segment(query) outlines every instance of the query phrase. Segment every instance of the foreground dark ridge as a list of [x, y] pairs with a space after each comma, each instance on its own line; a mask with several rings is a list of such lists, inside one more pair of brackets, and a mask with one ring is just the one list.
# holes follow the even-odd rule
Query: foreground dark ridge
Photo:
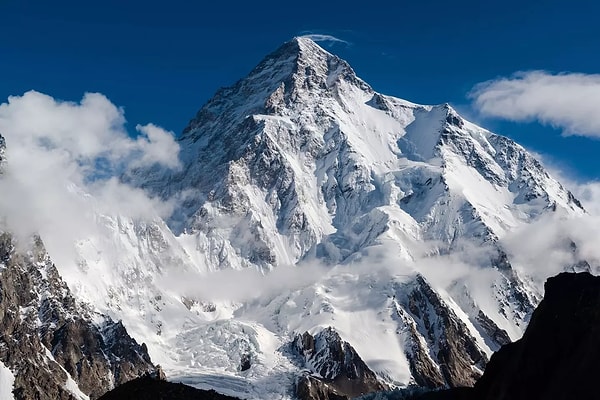
[[563, 400], [600, 398], [597, 385], [598, 365], [600, 357], [600, 278], [585, 272], [581, 273], [563, 273], [548, 279], [545, 285], [545, 297], [534, 312], [524, 335], [520, 340], [504, 346], [492, 356], [483, 375], [477, 382], [474, 388], [462, 388], [430, 393], [419, 396], [407, 396], [401, 392], [388, 394], [387, 399], [452, 400]]
[[597, 383], [598, 365], [600, 358], [600, 277], [585, 273], [562, 273], [548, 280], [545, 285], [545, 297], [533, 314], [531, 321], [522, 339], [502, 347], [491, 359], [482, 378], [476, 384], [473, 398], [484, 400], [533, 399], [559, 400], [593, 398], [599, 398]]
[[133, 399], [156, 400], [240, 400], [236, 398], [224, 395], [218, 393], [213, 390], [201, 390], [179, 383], [173, 383], [153, 378], [149, 376], [145, 376], [128, 382], [105, 394], [98, 400], [129, 400]]

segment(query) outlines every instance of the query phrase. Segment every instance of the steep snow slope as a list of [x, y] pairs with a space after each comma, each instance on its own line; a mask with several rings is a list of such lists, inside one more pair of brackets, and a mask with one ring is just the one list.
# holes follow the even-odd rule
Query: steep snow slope
[[0, 398], [7, 400], [13, 400], [14, 398], [12, 392], [15, 378], [12, 372], [0, 361]]
[[[156, 167], [138, 170], [124, 179], [168, 200], [176, 199], [178, 206], [169, 220], [139, 221], [123, 216], [97, 216], [98, 233], [76, 243], [75, 255], [55, 254], [65, 280], [78, 296], [114, 318], [120, 318], [135, 338], [146, 343], [153, 360], [163, 365], [172, 378], [247, 398], [275, 398], [289, 396], [298, 367], [286, 347], [295, 335], [307, 331], [314, 334], [331, 325], [350, 344], [382, 381], [398, 385], [413, 383], [430, 386], [471, 384], [484, 366], [490, 353], [508, 340], [518, 338], [540, 294], [512, 264], [500, 241], [506, 234], [547, 214], [582, 215], [581, 205], [522, 146], [464, 120], [448, 105], [422, 106], [378, 93], [356, 76], [350, 65], [305, 38], [295, 38], [264, 59], [247, 77], [216, 94], [198, 113], [180, 138], [182, 170], [174, 171]], [[461, 270], [469, 266], [483, 272], [478, 280]]]

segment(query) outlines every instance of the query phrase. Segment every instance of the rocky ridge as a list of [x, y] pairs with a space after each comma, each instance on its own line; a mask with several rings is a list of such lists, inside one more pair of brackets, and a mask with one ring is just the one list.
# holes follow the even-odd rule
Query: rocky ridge
[[513, 343], [504, 346], [492, 356], [485, 373], [475, 386], [472, 398], [484, 400], [531, 399], [561, 399], [586, 398], [597, 391], [595, 376], [600, 349], [597, 338], [600, 333], [600, 277], [594, 276], [587, 272], [580, 273], [562, 273], [546, 281], [544, 298], [536, 309], [522, 338]]
[[545, 285], [545, 295], [533, 314], [530, 322], [522, 338], [512, 343], [507, 344], [493, 354], [483, 375], [473, 387], [467, 387], [436, 391], [425, 391], [421, 389], [399, 390], [368, 395], [363, 400], [506, 400], [510, 399], [545, 400], [553, 400], [593, 398], [597, 390], [594, 378], [600, 349], [596, 339], [600, 329], [600, 278], [587, 272], [571, 273], [564, 272], [548, 279]]
[[350, 344], [342, 340], [337, 332], [330, 327], [321, 331], [314, 336], [306, 332], [296, 337], [292, 344], [292, 351], [298, 355], [304, 368], [307, 372], [298, 377], [295, 391], [299, 399], [304, 400], [331, 399], [350, 399], [370, 392], [383, 390], [387, 387], [381, 383], [356, 352]]
[[75, 300], [50, 259], [40, 239], [35, 237], [31, 244], [15, 243], [11, 234], [5, 232], [0, 234], [0, 361], [14, 373], [13, 395], [17, 399], [95, 399], [114, 387], [142, 375], [155, 371], [144, 344], [140, 345], [128, 335], [123, 325], [93, 311]]

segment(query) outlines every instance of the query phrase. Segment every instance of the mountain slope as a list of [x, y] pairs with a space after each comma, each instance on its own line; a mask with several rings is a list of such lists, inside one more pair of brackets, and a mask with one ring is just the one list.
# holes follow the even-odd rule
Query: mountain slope
[[[28, 242], [16, 240], [10, 232], [5, 232], [1, 227], [0, 232], [0, 398], [5, 399], [95, 399], [114, 387], [142, 375], [155, 372], [156, 368], [151, 362], [144, 344], [140, 345], [130, 337], [122, 323], [113, 321], [110, 317], [94, 311], [91, 306], [75, 299], [56, 268], [39, 236], [35, 236]], [[4, 138], [0, 134], [0, 180], [4, 173], [6, 144]]]
[[50, 260], [38, 237], [26, 252], [17, 250], [10, 234], [0, 232], [0, 320], [2, 328], [0, 334], [0, 362], [14, 373], [13, 392], [16, 399], [95, 399], [115, 386], [155, 370], [145, 349], [130, 337], [121, 323], [116, 323], [106, 316], [94, 313], [75, 301]]
[[137, 340], [145, 342], [153, 359], [164, 367], [171, 379], [245, 398], [289, 398], [300, 369], [288, 347], [298, 334], [317, 335], [329, 326], [346, 341], [382, 384], [403, 386], [417, 384], [431, 387], [473, 385], [494, 350], [520, 336], [540, 296], [537, 286], [502, 246], [504, 236], [547, 215], [570, 217], [585, 214], [579, 202], [521, 146], [464, 120], [450, 105], [424, 106], [377, 93], [354, 73], [349, 64], [304, 38], [295, 38], [267, 57], [244, 79], [218, 92], [197, 114], [179, 139], [181, 170], [171, 170], [156, 166], [133, 171], [122, 179], [177, 205], [170, 219], [144, 221], [123, 216], [97, 215], [98, 234], [77, 241], [74, 260], [57, 253], [59, 271], [76, 296], [123, 323]]

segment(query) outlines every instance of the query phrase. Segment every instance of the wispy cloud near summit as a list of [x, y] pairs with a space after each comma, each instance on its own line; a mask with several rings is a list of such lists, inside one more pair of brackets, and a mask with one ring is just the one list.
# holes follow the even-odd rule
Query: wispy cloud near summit
[[312, 40], [316, 42], [323, 42], [331, 44], [334, 43], [342, 43], [346, 45], [347, 45], [351, 44], [347, 41], [332, 35], [327, 34], [311, 33], [305, 33], [307, 34], [302, 34], [301, 37], [304, 37]]

